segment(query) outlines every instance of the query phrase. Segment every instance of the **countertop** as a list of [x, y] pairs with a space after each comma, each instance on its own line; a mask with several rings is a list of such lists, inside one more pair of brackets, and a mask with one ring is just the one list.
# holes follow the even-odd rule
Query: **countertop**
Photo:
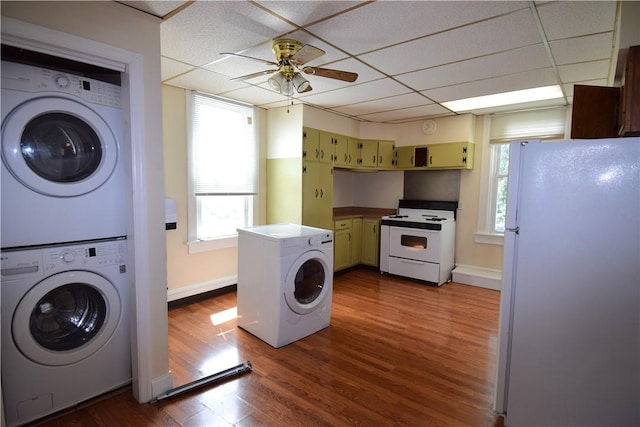
[[379, 218], [386, 215], [391, 215], [397, 213], [397, 209], [381, 208], [359, 207], [337, 207], [333, 209], [333, 217], [334, 221], [352, 218]]

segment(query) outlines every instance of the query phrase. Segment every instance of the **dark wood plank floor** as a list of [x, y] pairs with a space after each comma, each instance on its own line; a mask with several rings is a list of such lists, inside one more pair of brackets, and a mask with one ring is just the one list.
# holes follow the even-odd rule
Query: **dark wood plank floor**
[[492, 411], [496, 364], [499, 300], [499, 292], [453, 283], [437, 288], [359, 268], [335, 277], [331, 327], [284, 347], [275, 349], [236, 326], [234, 317], [225, 321], [224, 314], [233, 314], [237, 294], [231, 293], [171, 310], [169, 314], [170, 365], [176, 385], [184, 384], [250, 360], [254, 370], [217, 386], [201, 389], [152, 404], [138, 404], [127, 389], [48, 421], [41, 425], [56, 426], [368, 426], [502, 426], [503, 420]]

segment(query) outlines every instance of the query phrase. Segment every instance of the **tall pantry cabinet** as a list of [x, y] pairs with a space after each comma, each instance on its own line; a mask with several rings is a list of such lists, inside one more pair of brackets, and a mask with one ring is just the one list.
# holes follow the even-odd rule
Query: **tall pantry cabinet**
[[318, 130], [304, 127], [302, 121], [303, 105], [291, 106], [290, 111], [270, 110], [268, 126], [267, 179], [267, 223], [296, 223], [331, 230], [333, 229], [333, 165], [335, 145]]

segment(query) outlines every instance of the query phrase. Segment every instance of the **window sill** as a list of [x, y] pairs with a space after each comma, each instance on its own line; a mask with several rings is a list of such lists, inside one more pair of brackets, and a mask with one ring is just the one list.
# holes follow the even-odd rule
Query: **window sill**
[[474, 233], [474, 242], [477, 243], [497, 245], [503, 246], [504, 242], [504, 234], [495, 233], [479, 232]]
[[234, 248], [238, 246], [238, 240], [237, 235], [228, 236], [206, 240], [201, 240], [191, 241], [187, 242], [188, 249], [188, 253], [191, 254], [206, 252], [230, 248]]

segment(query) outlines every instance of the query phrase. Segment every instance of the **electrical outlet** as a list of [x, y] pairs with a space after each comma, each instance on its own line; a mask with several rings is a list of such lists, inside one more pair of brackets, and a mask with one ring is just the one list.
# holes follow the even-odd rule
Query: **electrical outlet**
[[463, 209], [464, 205], [463, 201], [459, 201], [458, 204], [458, 209]]

